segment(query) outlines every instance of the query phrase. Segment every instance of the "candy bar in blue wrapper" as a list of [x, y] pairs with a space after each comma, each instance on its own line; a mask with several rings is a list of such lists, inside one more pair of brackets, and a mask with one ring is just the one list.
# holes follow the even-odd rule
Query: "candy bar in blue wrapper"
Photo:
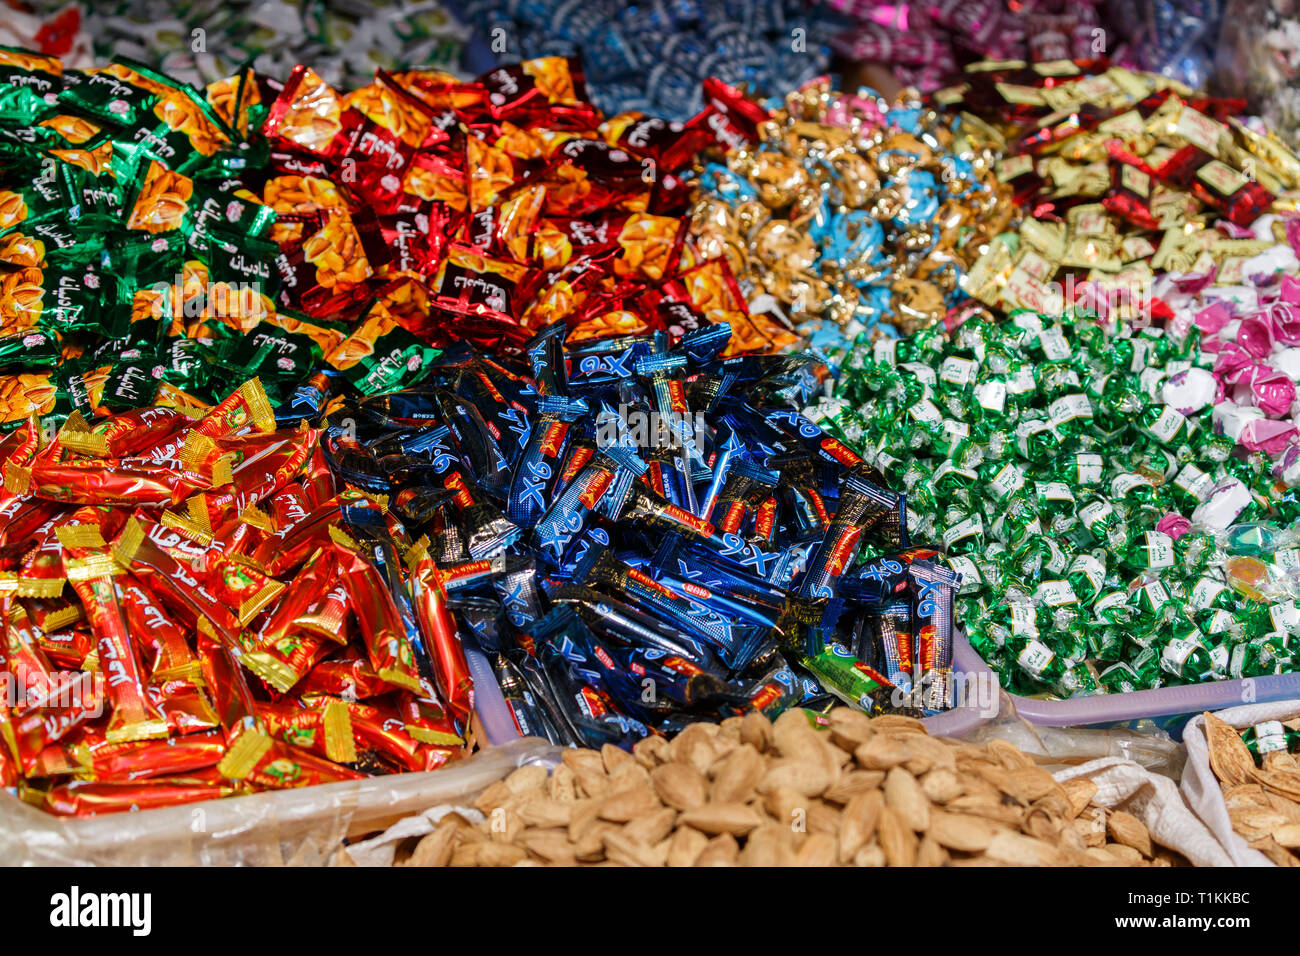
[[938, 712], [952, 707], [954, 691], [952, 682], [953, 628], [953, 604], [960, 578], [958, 574], [928, 559], [918, 557], [910, 560], [907, 567], [915, 604], [916, 648], [915, 674], [921, 690], [921, 706], [925, 711]]
[[515, 464], [509, 495], [508, 516], [522, 528], [531, 529], [537, 525], [545, 512], [560, 475], [573, 424], [588, 413], [585, 402], [560, 396], [544, 396], [538, 400], [538, 414], [531, 424], [528, 441]]
[[829, 597], [834, 593], [836, 580], [856, 559], [862, 544], [863, 534], [870, 530], [882, 531], [892, 543], [906, 545], [905, 496], [878, 488], [859, 473], [848, 478], [835, 515], [827, 527], [825, 535], [809, 560], [809, 566], [799, 586], [799, 594], [804, 597]]
[[621, 446], [612, 446], [601, 451], [585, 466], [547, 510], [534, 528], [533, 539], [544, 554], [553, 559], [562, 557], [568, 544], [582, 529], [589, 516], [596, 510], [621, 470], [643, 472], [646, 466], [636, 455]]
[[[797, 411], [818, 390], [814, 356], [721, 358], [730, 332], [725, 326], [697, 328], [674, 343], [665, 333], [570, 343], [558, 325], [538, 331], [520, 354], [487, 356], [465, 347], [450, 350], [429, 368], [425, 385], [377, 398], [338, 397], [328, 421], [327, 461], [343, 488], [362, 489], [373, 500], [350, 505], [363, 547], [380, 547], [379, 566], [397, 567], [387, 537], [398, 523], [423, 542], [463, 633], [489, 653], [518, 727], [563, 744], [630, 746], [649, 733], [671, 734], [693, 720], [848, 702], [873, 712], [914, 700], [932, 710], [944, 704], [943, 674], [951, 660], [951, 586], [925, 549], [909, 549], [905, 498], [875, 486], [865, 465]], [[640, 428], [635, 424], [689, 411], [692, 427]]]
[[497, 654], [493, 663], [493, 671], [505, 701], [520, 735], [526, 737], [532, 736], [545, 738], [560, 745], [576, 742], [560, 736], [560, 731], [554, 727], [517, 666], [502, 654]]

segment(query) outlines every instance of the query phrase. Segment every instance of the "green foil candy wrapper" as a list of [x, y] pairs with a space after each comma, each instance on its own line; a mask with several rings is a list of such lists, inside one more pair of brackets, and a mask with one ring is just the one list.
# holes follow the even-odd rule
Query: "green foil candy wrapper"
[[1106, 329], [1088, 315], [1051, 317], [1021, 310], [999, 325], [974, 317], [946, 336], [931, 329], [904, 339], [856, 343], [844, 352], [836, 392], [804, 414], [860, 453], [894, 490], [907, 490], [913, 539], [944, 549], [948, 566], [963, 575], [956, 608], [969, 640], [1011, 691], [1027, 695], [1066, 697], [1289, 672], [1300, 649], [1296, 533], [1278, 526], [1289, 515], [1260, 456], [1230, 456], [1232, 441], [1213, 434], [1210, 405], [1191, 411], [1171, 408], [1160, 397], [1163, 379], [1192, 365], [1210, 368], [1215, 356], [1201, 353], [1195, 331], [1178, 341], [1156, 329]]

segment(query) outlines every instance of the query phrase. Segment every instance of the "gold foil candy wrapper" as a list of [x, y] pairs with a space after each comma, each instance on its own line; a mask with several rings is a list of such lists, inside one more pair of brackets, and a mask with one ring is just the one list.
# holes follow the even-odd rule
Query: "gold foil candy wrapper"
[[753, 239], [753, 248], [758, 257], [770, 268], [800, 272], [811, 269], [819, 257], [815, 244], [805, 231], [794, 224], [784, 220], [772, 220], [759, 228]]
[[907, 278], [895, 281], [891, 286], [892, 294], [891, 306], [894, 311], [895, 324], [906, 334], [927, 328], [941, 319], [946, 311], [946, 306], [942, 295], [935, 285], [925, 281]]

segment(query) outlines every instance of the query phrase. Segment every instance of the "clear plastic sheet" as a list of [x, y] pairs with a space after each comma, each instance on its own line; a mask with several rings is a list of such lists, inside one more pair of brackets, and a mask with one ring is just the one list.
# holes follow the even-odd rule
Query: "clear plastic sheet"
[[[1216, 838], [1187, 806], [1174, 782], [1166, 777], [1152, 773], [1130, 761], [1115, 756], [1088, 762], [1053, 774], [1059, 782], [1081, 777], [1091, 780], [1100, 788], [1091, 801], [1098, 806], [1124, 811], [1136, 817], [1146, 826], [1155, 842], [1180, 852], [1195, 866], [1229, 866], [1232, 862]], [[1099, 815], [1096, 819], [1099, 826], [1104, 824]]]
[[435, 805], [471, 803], [482, 790], [524, 764], [554, 762], [554, 747], [544, 740], [522, 739], [501, 747], [493, 747], [447, 767], [431, 772], [394, 775], [285, 791], [263, 793], [152, 810], [80, 819], [53, 816], [0, 793], [0, 865], [324, 865], [343, 839], [383, 830], [395, 821]]
[[1136, 764], [1148, 771], [1178, 781], [1186, 755], [1183, 747], [1166, 732], [1149, 721], [1138, 722], [1137, 726], [1109, 729], [1056, 727], [1033, 724], [1018, 715], [1011, 697], [1003, 692], [999, 718], [979, 727], [965, 737], [978, 744], [996, 738], [1009, 741], [1049, 769], [1059, 766], [1071, 766], [1104, 758], [1119, 758]]

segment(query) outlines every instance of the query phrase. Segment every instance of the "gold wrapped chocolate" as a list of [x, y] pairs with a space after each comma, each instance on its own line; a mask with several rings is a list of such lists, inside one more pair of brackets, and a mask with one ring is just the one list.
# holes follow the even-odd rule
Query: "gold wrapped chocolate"
[[928, 327], [941, 319], [946, 309], [944, 297], [933, 284], [916, 279], [900, 279], [891, 284], [892, 306], [895, 313], [895, 322], [905, 334]]
[[807, 172], [795, 158], [772, 153], [760, 153], [755, 156], [752, 172], [752, 180], [758, 189], [761, 200], [770, 208], [778, 208], [791, 204], [807, 183]]
[[1272, 133], [1260, 133], [1248, 127], [1240, 121], [1234, 118], [1229, 122], [1242, 147], [1261, 161], [1288, 188], [1300, 188], [1300, 158]]
[[761, 261], [770, 268], [777, 268], [801, 272], [811, 269], [818, 257], [816, 246], [807, 233], [797, 228], [793, 223], [783, 220], [771, 220], [759, 228], [753, 239], [751, 248]]
[[[889, 105], [865, 88], [851, 94], [834, 91], [826, 81], [815, 81], [789, 94], [760, 129], [760, 143], [728, 152], [720, 165], [701, 168], [700, 182], [711, 190], [701, 193], [691, 212], [691, 244], [701, 251], [725, 256], [742, 288], [753, 296], [771, 296], [801, 332], [825, 342], [834, 322], [852, 336], [886, 322], [907, 333], [938, 322], [961, 297], [960, 282], [967, 267], [1016, 214], [1009, 188], [999, 187], [990, 170], [1004, 141], [996, 129], [975, 119], [962, 123], [933, 106], [924, 106], [914, 90], [902, 93], [907, 108], [891, 126]], [[728, 205], [726, 214], [713, 204]]]

